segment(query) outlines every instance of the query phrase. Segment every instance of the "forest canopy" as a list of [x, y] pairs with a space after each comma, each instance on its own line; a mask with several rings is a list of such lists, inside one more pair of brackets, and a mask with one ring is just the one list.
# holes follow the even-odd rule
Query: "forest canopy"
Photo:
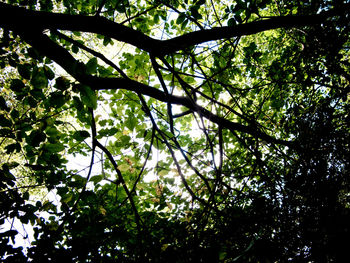
[[348, 253], [350, 228], [350, 144], [350, 117], [349, 16], [350, 2], [345, 0], [242, 0], [230, 1], [208, 0], [74, 0], [0, 0], [0, 257], [3, 262], [331, 262], [339, 262]]

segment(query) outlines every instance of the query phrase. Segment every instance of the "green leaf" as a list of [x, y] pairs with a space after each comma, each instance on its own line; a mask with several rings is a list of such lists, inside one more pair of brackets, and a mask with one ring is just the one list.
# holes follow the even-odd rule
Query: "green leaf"
[[48, 136], [51, 137], [56, 137], [60, 134], [58, 130], [57, 131], [56, 127], [51, 127], [49, 126], [45, 131]]
[[63, 195], [61, 199], [61, 202], [66, 203], [70, 202], [71, 201], [73, 197], [73, 193], [69, 193], [64, 195]]
[[[105, 36], [103, 40], [103, 45], [106, 46], [109, 44], [113, 45], [113, 42], [111, 38]], [[97, 60], [96, 63], [97, 65]]]
[[202, 19], [202, 15], [200, 14], [198, 10], [199, 10], [200, 6], [198, 5], [194, 5], [196, 6], [192, 6], [191, 5], [190, 10], [192, 17], [193, 17], [197, 20]]
[[109, 128], [101, 129], [98, 131], [98, 135], [102, 137], [108, 136], [112, 136], [118, 132], [118, 129], [114, 127], [113, 128]]
[[235, 26], [236, 24], [236, 20], [234, 18], [230, 18], [227, 23], [229, 27], [230, 26], [231, 28], [231, 26]]
[[271, 107], [276, 108], [274, 109], [279, 109], [284, 105], [284, 101], [282, 100], [276, 99], [271, 102]]
[[73, 176], [74, 182], [78, 187], [82, 187], [86, 184], [87, 180], [87, 179], [79, 175], [75, 175]]
[[89, 86], [83, 85], [78, 85], [78, 89], [80, 92], [81, 102], [82, 100], [83, 104], [90, 108], [96, 109], [97, 107], [97, 97], [95, 93]]
[[4, 115], [0, 114], [0, 126], [3, 127], [10, 127], [12, 126], [12, 122], [6, 117]]
[[31, 77], [31, 72], [32, 66], [29, 64], [19, 64], [17, 68], [19, 75], [23, 78], [29, 80]]
[[160, 171], [159, 170], [158, 174], [161, 178], [162, 177], [168, 174], [169, 172], [169, 170], [166, 170], [164, 169]]
[[94, 57], [92, 58], [87, 62], [86, 67], [86, 73], [88, 74], [92, 74], [97, 72], [97, 68], [98, 62], [97, 64], [97, 59], [98, 58]]
[[189, 21], [190, 20], [186, 19], [185, 20], [181, 25], [181, 30], [184, 30], [186, 27]]
[[130, 114], [128, 119], [126, 120], [125, 124], [127, 128], [131, 131], [133, 131], [133, 130], [135, 127], [138, 121], [136, 121], [138, 120], [134, 117], [135, 116]]
[[9, 109], [7, 105], [6, 101], [1, 95], [0, 97], [0, 110], [3, 110], [8, 111]]
[[13, 79], [10, 86], [10, 89], [16, 93], [22, 92], [25, 86], [23, 82], [21, 81], [23, 80], [17, 79]]
[[50, 152], [55, 153], [63, 151], [65, 148], [65, 146], [63, 144], [59, 143], [55, 143], [53, 144], [45, 144], [44, 149], [45, 149]]
[[243, 21], [239, 13], [238, 13], [234, 15], [235, 20], [239, 23], [239, 24], [243, 22]]
[[42, 206], [41, 209], [43, 211], [47, 211], [56, 209], [55, 208], [55, 206], [51, 203], [53, 202], [47, 201], [45, 201]]
[[153, 20], [155, 24], [158, 24], [160, 19], [158, 14], [155, 15]]
[[31, 132], [26, 141], [27, 141], [27, 143], [33, 147], [38, 147], [42, 141], [43, 142], [46, 138], [46, 134], [39, 130], [35, 130]]
[[56, 108], [56, 109], [61, 107], [66, 103], [66, 99], [64, 95], [60, 92], [55, 92], [50, 94], [49, 101], [48, 101], [50, 106]]
[[83, 110], [84, 108], [84, 106], [82, 102], [79, 97], [75, 96], [73, 98], [73, 105], [76, 109], [79, 112]]
[[82, 130], [81, 131], [77, 131], [73, 134], [73, 138], [78, 141], [79, 141], [79, 142], [84, 140], [89, 137], [90, 137], [90, 133], [86, 131]]
[[244, 50], [246, 54], [246, 56], [250, 56], [253, 55], [253, 54], [257, 48], [257, 46], [253, 41], [249, 46], [244, 48]]
[[92, 176], [90, 179], [90, 181], [94, 182], [96, 184], [103, 180], [103, 175], [95, 175], [97, 176]]
[[184, 13], [180, 13], [176, 21], [176, 24], [180, 25], [184, 22], [186, 18], [186, 14]]
[[50, 67], [49, 67], [45, 65], [44, 67], [44, 71], [45, 75], [47, 78], [47, 79], [51, 80], [54, 79], [55, 75], [55, 74]]
[[118, 165], [118, 168], [121, 172], [125, 172], [129, 170], [130, 166], [127, 164], [120, 164], [122, 165]]
[[13, 108], [10, 114], [10, 115], [12, 119], [13, 120], [17, 120], [19, 118], [20, 114], [18, 110], [14, 109]]
[[75, 52], [75, 54], [79, 52], [79, 48], [75, 45], [72, 45], [71, 49], [74, 54]]
[[43, 68], [38, 68], [33, 74], [31, 80], [31, 84], [32, 84], [34, 88], [38, 89], [42, 89], [47, 87], [48, 83], [48, 79]]
[[13, 153], [14, 152], [20, 152], [21, 150], [21, 145], [18, 143], [12, 143], [14, 144], [10, 144], [5, 147], [6, 153], [9, 154]]
[[107, 122], [107, 120], [102, 120], [97, 123], [102, 127], [106, 126]]
[[58, 77], [55, 81], [55, 88], [63, 91], [67, 89], [68, 89], [69, 85], [69, 80], [63, 77]]

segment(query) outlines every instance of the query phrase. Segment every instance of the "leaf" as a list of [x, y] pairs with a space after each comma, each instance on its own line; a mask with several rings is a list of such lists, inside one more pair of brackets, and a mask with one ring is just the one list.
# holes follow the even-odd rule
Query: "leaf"
[[131, 131], [133, 131], [133, 130], [135, 127], [137, 123], [137, 119], [133, 116], [135, 115], [130, 115], [128, 119], [126, 120], [125, 124], [127, 128]]
[[103, 45], [106, 46], [109, 44], [113, 45], [113, 43], [112, 39], [106, 36], [105, 36], [103, 40]]
[[1, 95], [0, 97], [0, 110], [3, 110], [8, 111], [9, 109], [7, 105], [6, 101]]
[[166, 170], [164, 169], [159, 172], [158, 173], [159, 176], [162, 177], [168, 174], [169, 172], [169, 170]]
[[238, 261], [238, 259], [239, 259], [243, 256], [252, 248], [255, 243], [255, 239], [253, 239], [245, 250], [239, 255], [235, 258], [234, 257], [233, 261]]
[[21, 81], [23, 80], [17, 79], [13, 79], [10, 86], [10, 89], [16, 93], [22, 92], [25, 86], [23, 82]]
[[158, 24], [160, 19], [158, 14], [156, 14], [153, 19], [154, 23], [157, 24]]
[[253, 55], [253, 54], [257, 48], [257, 45], [253, 42], [247, 47], [243, 48], [246, 54], [246, 56], [250, 56]]
[[56, 88], [63, 91], [67, 89], [69, 86], [69, 80], [63, 77], [58, 77], [55, 81], [55, 88]]
[[82, 100], [83, 104], [90, 108], [96, 109], [97, 107], [97, 97], [95, 93], [89, 86], [83, 85], [78, 85], [78, 88], [80, 92], [81, 102]]
[[18, 72], [21, 77], [28, 80], [31, 78], [31, 72], [32, 66], [29, 64], [19, 64], [17, 67]]
[[72, 200], [73, 196], [73, 194], [72, 193], [68, 193], [68, 194], [62, 196], [61, 201], [61, 202], [66, 203], [67, 203]]
[[45, 144], [44, 149], [45, 149], [50, 152], [55, 153], [63, 151], [65, 148], [65, 146], [63, 144], [59, 143], [54, 143], [52, 144]]
[[13, 121], [14, 119], [15, 121], [19, 118], [20, 114], [18, 110], [14, 109], [13, 108], [10, 114], [10, 115]]
[[83, 110], [84, 108], [84, 106], [82, 102], [79, 97], [75, 96], [73, 98], [73, 105], [76, 109], [79, 112]]
[[186, 14], [184, 13], [180, 13], [176, 21], [176, 24], [180, 25], [184, 22], [186, 18]]
[[103, 180], [103, 175], [95, 175], [97, 176], [92, 176], [90, 179], [90, 181], [94, 182], [96, 184]]
[[107, 212], [106, 209], [105, 209], [101, 206], [100, 208], [99, 206], [100, 213], [104, 216], [105, 216]]
[[227, 23], [229, 27], [230, 26], [231, 27], [236, 25], [236, 20], [234, 18], [230, 18]]
[[239, 13], [238, 13], [234, 15], [235, 20], [239, 23], [239, 24], [243, 22], [243, 21]]
[[12, 122], [6, 117], [2, 114], [0, 114], [0, 126], [3, 127], [10, 127], [12, 126]]
[[77, 186], [82, 187], [86, 184], [87, 181], [86, 178], [83, 177], [79, 175], [75, 175], [73, 176], [74, 182]]
[[47, 79], [51, 80], [54, 79], [55, 75], [55, 74], [50, 67], [49, 67], [45, 65], [44, 67], [44, 71], [45, 75], [47, 78]]
[[60, 92], [52, 92], [50, 96], [48, 102], [50, 106], [57, 109], [63, 106], [66, 102], [66, 97]]
[[51, 137], [55, 137], [59, 136], [60, 133], [59, 132], [56, 128], [57, 127], [51, 127], [49, 126], [45, 131], [48, 136]]
[[226, 255], [227, 255], [226, 251], [220, 251], [219, 254], [219, 259], [220, 261], [225, 259]]
[[121, 172], [125, 172], [129, 170], [130, 166], [127, 164], [120, 164], [122, 165], [118, 165], [118, 168]]
[[102, 127], [106, 126], [107, 122], [107, 120], [102, 120], [97, 123]]
[[196, 6], [191, 6], [190, 9], [191, 15], [197, 20], [202, 19], [202, 15], [200, 14], [198, 10], [199, 10], [200, 6], [198, 5], [194, 5]]
[[72, 45], [71, 49], [74, 54], [75, 52], [75, 54], [79, 52], [79, 48], [75, 45]]
[[17, 235], [19, 233], [15, 230], [9, 230], [0, 234], [5, 237], [8, 236], [12, 236], [12, 237]]
[[98, 135], [102, 137], [108, 136], [112, 136], [118, 132], [118, 129], [114, 127], [112, 128], [101, 129], [98, 131]]
[[189, 21], [187, 18], [181, 25], [181, 30], [184, 30], [186, 27]]
[[79, 142], [84, 140], [89, 137], [90, 137], [90, 133], [86, 131], [82, 130], [81, 131], [77, 131], [73, 134], [73, 138], [78, 141], [79, 141]]
[[12, 143], [14, 144], [10, 144], [5, 147], [6, 153], [9, 154], [13, 153], [14, 152], [20, 152], [21, 150], [21, 145], [18, 143]]
[[41, 211], [50, 211], [48, 210], [53, 209], [56, 207], [52, 204], [53, 203], [49, 201], [45, 201], [42, 206], [41, 209]]
[[86, 67], [86, 73], [88, 74], [92, 74], [97, 72], [97, 68], [98, 62], [97, 64], [97, 59], [98, 58], [94, 57], [92, 58], [87, 62]]
[[40, 68], [36, 70], [37, 71], [33, 73], [31, 80], [31, 84], [32, 84], [34, 88], [38, 89], [42, 89], [47, 87], [48, 83], [48, 79], [45, 73], [44, 69]]
[[33, 130], [28, 137], [26, 141], [27, 141], [27, 143], [33, 147], [38, 147], [40, 143], [44, 141], [46, 138], [46, 134], [39, 130]]

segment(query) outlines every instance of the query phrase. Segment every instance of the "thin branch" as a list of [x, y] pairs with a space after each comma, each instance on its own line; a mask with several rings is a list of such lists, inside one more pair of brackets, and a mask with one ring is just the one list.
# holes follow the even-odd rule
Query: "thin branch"
[[135, 220], [138, 230], [139, 234], [141, 231], [141, 227], [140, 223], [141, 219], [140, 217], [134, 201], [131, 193], [128, 188], [121, 172], [119, 169], [117, 164], [109, 150], [98, 141], [96, 139], [96, 146], [102, 150], [105, 153], [109, 160], [112, 164], [114, 168], [114, 169], [117, 173], [119, 183], [121, 183], [124, 190], [127, 196], [132, 207], [133, 211], [135, 215]]
[[181, 167], [171, 146], [161, 130], [158, 127], [145, 100], [144, 99], [140, 93], [139, 97], [143, 106], [143, 108], [145, 112], [149, 117], [150, 118], [154, 128], [155, 128], [162, 138], [164, 140], [162, 140], [166, 145], [173, 159], [178, 172], [181, 178], [181, 180], [187, 190], [191, 196], [193, 200], [197, 200], [198, 201], [206, 207], [209, 205], [202, 199], [195, 195], [195, 194], [188, 184], [186, 179], [182, 171]]
[[[188, 19], [196, 25], [197, 25], [199, 29], [204, 30], [204, 27], [195, 19], [191, 16], [186, 14], [185, 15], [187, 19]], [[174, 7], [166, 1], [164, 2], [165, 6], [166, 6], [174, 11], [178, 14], [182, 14], [183, 13], [178, 10], [178, 9]]]
[[151, 7], [147, 9], [142, 12], [137, 13], [137, 14], [128, 18], [119, 24], [121, 25], [126, 24], [124, 23], [130, 22], [130, 21], [143, 15], [148, 13], [150, 11], [158, 7], [159, 5], [160, 4], [156, 4], [156, 5]]
[[96, 148], [96, 142], [95, 144], [97, 134], [96, 131], [96, 122], [95, 124], [93, 109], [89, 108], [91, 119], [91, 128], [92, 136], [91, 134], [92, 144], [91, 160], [90, 162], [88, 174], [86, 178], [86, 182], [83, 187], [77, 199], [72, 207], [69, 211], [68, 214], [70, 214], [75, 211], [76, 208], [78, 204], [81, 199], [82, 195], [86, 190], [87, 184], [88, 183], [91, 176], [92, 170], [94, 164], [94, 160]]
[[102, 61], [116, 70], [122, 77], [127, 78], [129, 77], [114, 63], [102, 54], [92, 49], [87, 47], [81, 43], [73, 39], [58, 31], [53, 32], [58, 35], [61, 38], [69, 42], [70, 42], [76, 46], [88, 52], [94, 56], [101, 59]]
[[130, 192], [132, 194], [134, 192], [135, 192], [137, 184], [141, 178], [141, 176], [144, 170], [149, 159], [150, 155], [153, 145], [155, 134], [155, 128], [152, 128], [152, 135], [150, 145], [147, 153], [146, 156], [142, 169], [140, 171], [132, 189]]
[[[153, 68], [162, 86], [165, 93], [165, 94], [169, 95], [169, 92], [166, 85], [162, 75], [159, 69], [159, 65], [156, 61], [156, 59], [152, 56], [151, 55], [151, 60]], [[171, 133], [174, 134], [175, 134], [174, 129], [174, 121], [172, 111], [172, 106], [170, 102], [168, 102], [167, 105], [167, 111], [169, 119], [170, 129]]]

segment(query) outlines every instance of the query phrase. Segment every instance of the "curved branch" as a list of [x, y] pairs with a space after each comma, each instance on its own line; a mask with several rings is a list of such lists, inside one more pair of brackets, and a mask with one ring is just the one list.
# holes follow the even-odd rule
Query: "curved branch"
[[141, 219], [137, 209], [133, 198], [131, 193], [128, 188], [120, 170], [119, 169], [117, 164], [109, 150], [105, 147], [98, 141], [96, 140], [95, 142], [97, 147], [99, 148], [105, 153], [109, 160], [112, 164], [115, 171], [117, 172], [118, 180], [121, 183], [124, 190], [128, 198], [134, 212], [135, 216], [135, 221], [139, 232], [139, 234], [141, 230], [141, 226], [140, 223]]
[[116, 23], [103, 17], [96, 16], [73, 15], [29, 10], [0, 2], [0, 26], [13, 30], [37, 30], [42, 31], [46, 29], [57, 29], [75, 31], [87, 32], [99, 34], [133, 45], [154, 55], [161, 57], [192, 46], [206, 42], [246, 35], [250, 35], [273, 29], [297, 27], [322, 23], [329, 17], [345, 14], [346, 10], [350, 7], [350, 4], [344, 5], [344, 8], [333, 9], [320, 14], [310, 15], [282, 16], [270, 18], [229, 27], [227, 26], [216, 28], [195, 31], [166, 40], [157, 40], [129, 27]]

